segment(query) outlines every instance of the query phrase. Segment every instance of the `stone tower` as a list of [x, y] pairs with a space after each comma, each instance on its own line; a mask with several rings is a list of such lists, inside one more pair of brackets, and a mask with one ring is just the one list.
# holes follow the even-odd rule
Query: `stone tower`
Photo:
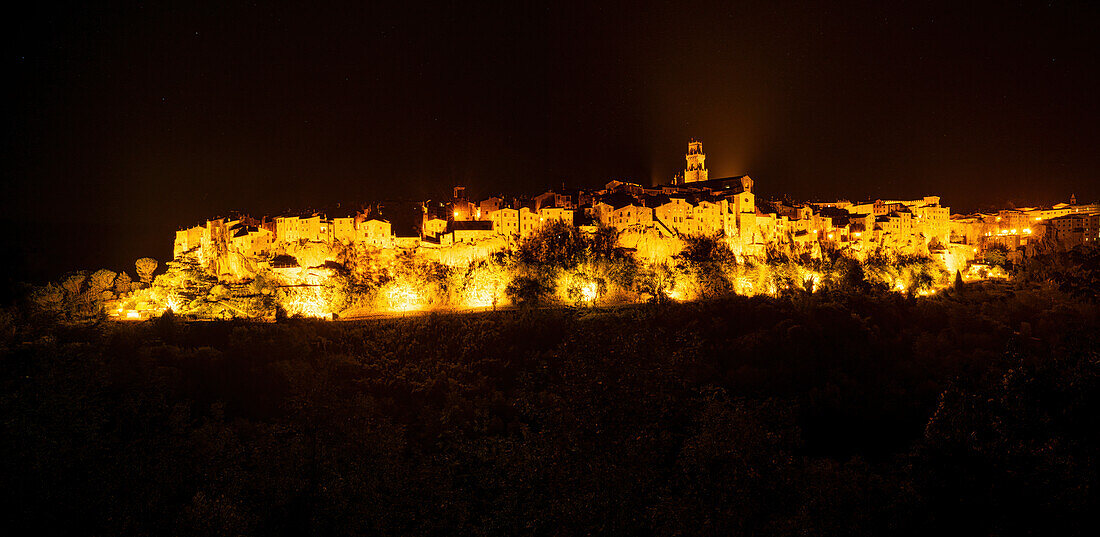
[[706, 181], [708, 178], [708, 173], [705, 167], [705, 155], [702, 148], [702, 143], [697, 141], [691, 140], [688, 145], [688, 151], [686, 155], [687, 166], [684, 175], [683, 182], [688, 183], [700, 181]]

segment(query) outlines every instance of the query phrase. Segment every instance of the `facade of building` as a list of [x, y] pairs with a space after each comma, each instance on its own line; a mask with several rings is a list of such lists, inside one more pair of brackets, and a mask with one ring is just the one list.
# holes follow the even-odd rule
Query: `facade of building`
[[272, 251], [271, 247], [275, 237], [266, 229], [255, 226], [251, 226], [239, 225], [234, 228], [230, 242], [233, 251], [248, 256], [266, 256]]
[[355, 236], [355, 240], [360, 243], [377, 248], [393, 248], [394, 240], [391, 222], [378, 218], [370, 218], [358, 223]]
[[1051, 240], [1063, 247], [1070, 248], [1086, 243], [1100, 240], [1100, 212], [1096, 213], [1073, 213], [1049, 219], [1045, 222], [1046, 232]]
[[493, 224], [493, 229], [499, 234], [509, 237], [521, 238], [529, 236], [535, 232], [539, 225], [539, 218], [537, 214], [526, 207], [522, 207], [519, 209], [503, 208], [490, 214], [490, 220]]

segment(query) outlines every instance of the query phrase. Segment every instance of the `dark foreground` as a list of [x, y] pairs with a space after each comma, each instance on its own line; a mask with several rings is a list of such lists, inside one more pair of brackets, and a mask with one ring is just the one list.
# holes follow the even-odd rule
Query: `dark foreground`
[[753, 298], [597, 312], [540, 310], [338, 323], [295, 321], [280, 324], [151, 322], [66, 328], [5, 319], [0, 373], [0, 500], [6, 527], [41, 533], [152, 535], [450, 534], [720, 534], [926, 535], [936, 533], [1089, 535], [1095, 528], [1100, 370], [1097, 307], [1048, 290], [974, 287], [925, 300], [895, 296], [806, 296], [782, 300]]

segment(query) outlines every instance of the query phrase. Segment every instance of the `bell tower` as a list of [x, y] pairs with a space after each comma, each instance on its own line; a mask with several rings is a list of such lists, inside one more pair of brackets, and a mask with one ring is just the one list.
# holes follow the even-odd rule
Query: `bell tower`
[[706, 181], [708, 178], [708, 173], [705, 167], [705, 155], [702, 148], [702, 143], [697, 141], [691, 140], [688, 145], [688, 150], [686, 156], [687, 165], [684, 174], [683, 182], [688, 183], [700, 181]]

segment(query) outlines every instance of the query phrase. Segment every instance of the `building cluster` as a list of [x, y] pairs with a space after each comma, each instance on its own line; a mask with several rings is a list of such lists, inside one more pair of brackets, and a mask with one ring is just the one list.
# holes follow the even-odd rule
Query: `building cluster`
[[752, 179], [748, 175], [709, 179], [701, 142], [693, 141], [688, 144], [685, 170], [668, 184], [653, 187], [615, 180], [598, 189], [560, 189], [525, 198], [468, 199], [463, 187], [455, 187], [451, 199], [399, 204], [378, 204], [329, 218], [323, 211], [257, 219], [246, 216], [214, 219], [176, 233], [174, 255], [196, 250], [203, 261], [228, 253], [273, 259], [293, 243], [319, 243], [367, 246], [377, 248], [435, 248], [499, 238], [516, 241], [535, 233], [541, 226], [558, 221], [590, 231], [602, 226], [667, 238], [704, 235], [722, 237], [737, 255], [762, 256], [772, 246], [817, 256], [824, 249], [844, 250], [858, 257], [876, 252], [921, 253], [946, 249], [951, 243], [971, 245], [975, 253], [990, 245], [1003, 244], [1012, 251], [1022, 250], [1044, 234], [1070, 245], [1097, 239], [1099, 209], [1094, 205], [1060, 204], [1048, 209], [1031, 208], [1003, 210], [996, 214], [954, 215], [935, 195], [911, 200], [838, 201], [799, 204], [782, 201], [766, 201], [755, 198]]
[[972, 246], [980, 251], [993, 247], [1001, 247], [1012, 256], [1021, 257], [1031, 255], [1043, 244], [1069, 249], [1082, 244], [1100, 240], [1100, 203], [1078, 204], [1072, 195], [1069, 203], [1060, 203], [1050, 207], [1032, 207], [1003, 209], [996, 212], [952, 216], [950, 229], [952, 242]]

